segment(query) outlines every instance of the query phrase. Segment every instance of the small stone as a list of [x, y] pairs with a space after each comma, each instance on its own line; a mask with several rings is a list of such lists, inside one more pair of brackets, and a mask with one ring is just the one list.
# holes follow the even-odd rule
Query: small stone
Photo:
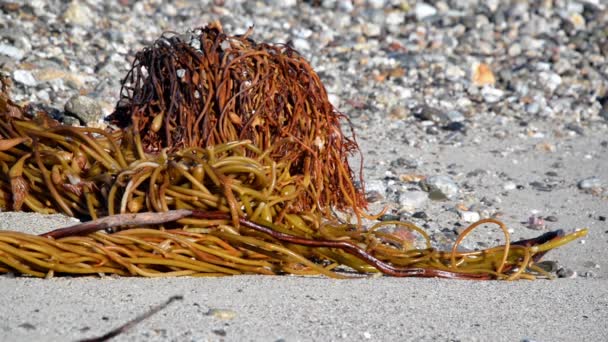
[[354, 7], [351, 0], [338, 0], [337, 3], [337, 8], [342, 11], [346, 12], [350, 12], [354, 10]]
[[91, 11], [87, 5], [82, 3], [78, 0], [73, 0], [69, 5], [63, 15], [63, 19], [67, 22], [78, 25], [89, 26], [93, 24], [92, 19], [92, 15]]
[[551, 72], [541, 72], [539, 75], [539, 79], [540, 83], [546, 87], [552, 93], [557, 89], [562, 82], [562, 78], [557, 73]]
[[447, 176], [443, 176], [433, 176], [426, 178], [423, 183], [423, 187], [430, 193], [434, 193], [437, 195], [441, 195], [448, 199], [453, 198], [458, 193], [459, 189], [458, 185], [453, 181], [451, 177]]
[[437, 9], [434, 7], [430, 5], [423, 2], [417, 2], [414, 9], [416, 18], [420, 21], [437, 14]]
[[426, 220], [428, 217], [428, 215], [423, 211], [419, 211], [412, 214], [412, 216], [413, 218], [422, 219]]
[[495, 103], [501, 100], [504, 95], [504, 91], [499, 89], [488, 86], [484, 86], [481, 91], [481, 94], [484, 99], [485, 102], [490, 103]]
[[209, 311], [205, 314], [208, 316], [212, 316], [219, 319], [226, 320], [230, 320], [236, 317], [236, 312], [232, 310], [226, 309], [209, 309]]
[[450, 110], [452, 111], [447, 111], [445, 114], [445, 116], [450, 123], [459, 122], [461, 122], [465, 120], [465, 119], [464, 115], [460, 112], [456, 110]]
[[568, 18], [574, 29], [579, 30], [584, 30], [586, 25], [586, 22], [584, 17], [579, 13], [572, 13]]
[[556, 216], [552, 215], [544, 217], [544, 220], [550, 222], [558, 222], [558, 218]]
[[13, 79], [17, 82], [22, 84], [26, 86], [32, 87], [37, 85], [37, 81], [36, 79], [30, 71], [18, 69], [18, 70], [13, 71]]
[[165, 3], [162, 7], [162, 9], [163, 13], [169, 17], [173, 17], [177, 15], [178, 12], [176, 8], [173, 4], [169, 3]]
[[424, 205], [428, 200], [428, 196], [425, 192], [419, 191], [408, 191], [400, 193], [399, 198], [399, 202], [402, 211], [410, 212], [414, 212], [424, 206]]
[[503, 185], [503, 189], [508, 191], [512, 190], [514, 190], [518, 187], [517, 186], [514, 182], [508, 182], [504, 184]]
[[579, 189], [586, 190], [595, 188], [599, 188], [603, 185], [600, 179], [596, 177], [589, 177], [591, 178], [584, 179], [580, 181], [579, 180], [578, 187]]
[[23, 323], [19, 325], [19, 327], [24, 329], [27, 330], [35, 330], [36, 328], [33, 324], [26, 322], [27, 323]]
[[522, 52], [522, 48], [520, 44], [519, 43], [515, 43], [511, 45], [508, 50], [508, 55], [512, 57], [514, 57], [519, 56]]
[[311, 47], [308, 41], [308, 40], [301, 38], [297, 38], [293, 40], [294, 48], [298, 51], [305, 51], [310, 50]]
[[582, 273], [581, 276], [587, 278], [595, 278], [597, 276], [595, 272], [591, 271], [586, 271]]
[[64, 108], [66, 112], [76, 117], [86, 124], [91, 124], [99, 122], [103, 118], [103, 113], [102, 108], [99, 102], [91, 98], [85, 96], [75, 95], [67, 101]]
[[445, 72], [445, 76], [448, 80], [453, 81], [459, 80], [460, 79], [466, 76], [466, 75], [465, 71], [461, 69], [461, 68], [455, 65], [450, 65], [446, 68]]
[[226, 330], [222, 329], [216, 329], [212, 330], [213, 333], [219, 336], [225, 337], [227, 335]]
[[576, 272], [568, 268], [560, 268], [556, 273], [559, 278], [576, 278], [577, 275]]
[[476, 86], [482, 87], [483, 86], [493, 86], [496, 81], [495, 77], [491, 69], [488, 64], [482, 63], [474, 63], [472, 66], [472, 83]]
[[535, 115], [539, 113], [540, 109], [540, 104], [537, 102], [532, 102], [530, 103], [525, 105], [525, 109], [528, 114]]
[[476, 222], [480, 220], [480, 215], [478, 212], [472, 211], [460, 211], [458, 212], [463, 221], [470, 223]]
[[379, 219], [379, 220], [384, 222], [385, 221], [399, 221], [401, 218], [401, 216], [392, 214], [383, 214]]
[[382, 31], [382, 27], [379, 25], [369, 22], [368, 22], [363, 25], [362, 30], [366, 37], [379, 37]]
[[528, 218], [526, 227], [533, 230], [542, 230], [546, 228], [546, 224], [544, 220], [540, 217], [538, 217], [534, 215], [533, 215]]
[[451, 122], [444, 126], [441, 128], [448, 131], [463, 132], [466, 130], [466, 126], [461, 122]]
[[386, 194], [386, 186], [383, 180], [374, 179], [367, 182], [365, 187], [366, 191], [370, 192], [374, 191], [379, 193], [380, 195], [385, 196]]
[[405, 20], [405, 17], [402, 11], [392, 11], [387, 14], [385, 21], [387, 25], [391, 25], [395, 26], [403, 24]]
[[557, 262], [549, 260], [545, 260], [547, 261], [542, 261], [534, 264], [539, 267], [545, 271], [549, 273], [554, 273], [558, 270], [558, 266]]
[[341, 104], [341, 101], [340, 96], [334, 93], [328, 93], [328, 98], [329, 102], [333, 105], [334, 108], [339, 108]]
[[384, 197], [382, 194], [377, 191], [371, 190], [373, 191], [368, 191], [366, 194], [366, 198], [367, 202], [372, 203], [374, 203], [382, 200]]
[[386, 6], [386, 0], [369, 0], [368, 2], [370, 6], [370, 7], [378, 9], [383, 8]]
[[18, 61], [22, 59], [26, 53], [22, 50], [16, 47], [2, 43], [0, 43], [0, 54], [3, 55], [7, 56], [14, 59]]

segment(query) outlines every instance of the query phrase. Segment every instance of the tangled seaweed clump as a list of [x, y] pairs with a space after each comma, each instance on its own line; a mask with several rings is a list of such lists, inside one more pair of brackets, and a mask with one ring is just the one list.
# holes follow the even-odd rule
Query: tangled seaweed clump
[[[470, 226], [458, 238], [451, 251], [436, 251], [423, 230], [407, 222], [381, 222], [366, 229], [362, 224], [366, 205], [362, 188], [356, 188], [347, 157], [358, 150], [355, 140], [344, 135], [339, 122], [346, 118], [332, 107], [319, 77], [297, 52], [283, 45], [256, 44], [248, 35], [228, 37], [217, 23], [191, 32], [188, 36], [166, 35], [137, 55], [132, 68], [123, 83], [121, 99], [110, 119], [119, 128], [106, 130], [62, 125], [42, 112], [33, 117], [11, 101], [4, 83], [0, 97], [0, 208], [45, 213], [57, 212], [91, 221], [38, 236], [0, 230], [0, 272], [14, 272], [41, 277], [57, 274], [107, 274], [151, 276], [259, 274], [323, 274], [334, 277], [346, 276], [333, 270], [343, 264], [363, 274], [381, 272], [388, 275], [479, 279], [514, 279], [550, 276], [535, 264], [545, 252], [586, 234], [585, 230], [564, 236], [562, 232], [552, 232], [534, 239], [511, 243], [505, 226], [497, 220], [482, 220]], [[487, 223], [498, 225], [505, 234], [505, 245], [481, 251], [458, 252], [458, 245], [473, 229]], [[425, 240], [425, 248], [419, 248], [387, 228], [417, 231]], [[354, 214], [357, 223], [341, 223], [332, 212], [332, 208]]]
[[302, 183], [306, 188], [292, 204], [297, 211], [309, 211], [323, 208], [326, 216], [331, 216], [329, 209], [332, 205], [341, 211], [348, 208], [360, 215], [366, 206], [363, 190], [355, 187], [352, 181], [352, 172], [347, 159], [350, 154], [359, 150], [356, 142], [343, 134], [339, 120], [347, 118], [334, 109], [318, 76], [307, 61], [289, 46], [257, 43], [249, 38], [252, 30], [241, 36], [226, 36], [219, 23], [193, 31], [185, 36], [165, 34], [150, 47], [138, 53], [123, 85], [119, 104], [110, 118], [111, 122], [122, 128], [130, 127], [141, 136], [144, 152], [157, 152], [164, 148], [174, 151], [192, 147], [203, 148], [228, 142], [249, 140], [276, 162], [286, 163], [293, 177], [303, 177]]

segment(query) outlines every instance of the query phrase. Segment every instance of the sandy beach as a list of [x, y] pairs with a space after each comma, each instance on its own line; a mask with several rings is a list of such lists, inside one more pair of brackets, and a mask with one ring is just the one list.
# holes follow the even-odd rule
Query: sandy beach
[[[311, 64], [323, 80], [333, 105], [351, 119], [364, 159], [363, 173], [372, 214], [387, 206], [389, 215], [425, 227], [437, 249], [449, 249], [460, 231], [477, 218], [495, 217], [506, 223], [513, 240], [530, 238], [558, 228], [570, 232], [587, 227], [589, 236], [547, 253], [545, 260], [555, 261], [554, 280], [516, 281], [474, 281], [379, 277], [339, 280], [317, 277], [247, 275], [218, 278], [181, 278], [151, 279], [105, 276], [35, 279], [12, 274], [0, 275], [0, 341], [74, 341], [103, 335], [175, 296], [184, 296], [112, 340], [115, 341], [606, 341], [608, 334], [608, 39], [608, 10], [605, 1], [539, 1], [534, 4], [518, 1], [392, 1], [174, 1], [33, 1], [29, 4], [0, 1], [0, 68], [13, 82], [12, 96], [17, 103], [38, 105], [66, 123], [99, 123], [119, 99], [120, 83], [136, 53], [166, 30], [181, 32], [219, 19], [230, 34], [242, 33], [255, 23], [254, 40], [291, 43]], [[77, 222], [65, 216], [0, 211], [0, 228], [37, 234]], [[477, 250], [502, 244], [505, 238], [497, 228], [480, 228], [468, 237], [462, 247]], [[428, 182], [435, 177], [440, 183], [442, 199], [429, 197]]]

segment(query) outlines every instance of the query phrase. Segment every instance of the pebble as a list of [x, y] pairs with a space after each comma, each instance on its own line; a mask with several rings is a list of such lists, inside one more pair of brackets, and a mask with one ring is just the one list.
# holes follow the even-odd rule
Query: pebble
[[554, 261], [549, 260], [545, 260], [537, 263], [535, 265], [539, 267], [545, 271], [549, 273], [556, 273], [559, 268], [558, 263]]
[[546, 224], [543, 218], [539, 217], [535, 215], [533, 215], [528, 218], [527, 222], [526, 227], [533, 230], [542, 230], [546, 228]]
[[488, 86], [484, 86], [481, 91], [481, 94], [485, 102], [490, 104], [495, 103], [499, 101], [503, 98], [504, 94], [504, 91], [493, 87]]
[[471, 223], [479, 221], [480, 219], [481, 218], [479, 213], [475, 211], [458, 211], [459, 215], [464, 222]]
[[438, 176], [434, 176], [428, 177], [424, 180], [423, 184], [423, 188], [431, 194], [439, 197], [437, 198], [450, 199], [456, 196], [459, 192], [459, 188], [457, 184], [453, 181], [451, 177], [447, 176], [440, 175]]
[[578, 186], [579, 189], [585, 190], [602, 187], [602, 182], [599, 178], [595, 177], [590, 177], [579, 181]]
[[25, 53], [24, 51], [14, 46], [5, 44], [4, 43], [0, 43], [0, 54], [4, 55], [19, 61], [20, 60], [24, 57]]
[[474, 63], [472, 66], [472, 83], [476, 86], [482, 87], [483, 86], [494, 86], [496, 80], [494, 74], [491, 69], [490, 66], [484, 63]]
[[63, 18], [66, 22], [78, 25], [89, 26], [94, 25], [93, 20], [92, 14], [90, 10], [87, 5], [78, 0], [73, 0], [68, 6], [68, 7], [63, 15]]
[[37, 85], [37, 81], [36, 79], [31, 72], [27, 70], [23, 70], [19, 69], [20, 70], [15, 70], [13, 73], [13, 78], [16, 82], [24, 85], [29, 87], [33, 87]]
[[69, 99], [65, 105], [65, 111], [70, 114], [76, 117], [86, 124], [93, 124], [98, 122], [102, 119], [103, 115], [102, 107], [99, 102], [94, 99], [85, 96], [75, 95]]
[[509, 191], [514, 190], [518, 187], [517, 186], [514, 182], [508, 182], [503, 184], [503, 189]]
[[434, 7], [424, 2], [418, 1], [417, 3], [416, 1], [415, 10], [414, 8], [416, 18], [420, 21], [435, 15], [437, 14], [437, 9]]
[[386, 194], [386, 186], [384, 182], [384, 181], [375, 179], [377, 180], [370, 180], [365, 183], [365, 190], [369, 192], [376, 192], [380, 194], [381, 196], [385, 196]]
[[577, 277], [577, 273], [569, 268], [565, 268], [563, 267], [559, 269], [558, 269], [556, 273], [559, 278], [575, 278]]
[[552, 215], [544, 217], [544, 220], [548, 222], [558, 222], [558, 218], [556, 216]]
[[212, 316], [219, 319], [226, 320], [230, 320], [235, 318], [237, 314], [235, 311], [227, 309], [216, 309], [212, 308], [205, 314], [208, 316]]
[[425, 205], [429, 198], [428, 194], [424, 192], [420, 191], [407, 191], [399, 193], [399, 202], [401, 211], [410, 212], [416, 212]]

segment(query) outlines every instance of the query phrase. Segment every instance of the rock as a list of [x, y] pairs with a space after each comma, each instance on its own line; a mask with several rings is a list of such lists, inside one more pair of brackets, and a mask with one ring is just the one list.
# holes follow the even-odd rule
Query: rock
[[378, 9], [384, 8], [386, 5], [386, 0], [369, 0], [368, 2], [370, 6], [370, 7]]
[[13, 71], [13, 79], [18, 83], [20, 83], [26, 86], [33, 87], [37, 85], [37, 81], [36, 79], [30, 71], [18, 69], [18, 70]]
[[569, 21], [572, 25], [575, 30], [584, 30], [586, 26], [586, 22], [584, 17], [579, 13], [573, 13], [569, 15], [568, 19]]
[[493, 86], [496, 81], [494, 74], [488, 65], [484, 63], [474, 63], [472, 66], [471, 78], [471, 82], [476, 86], [480, 87], [485, 86]]
[[547, 261], [542, 261], [534, 264], [539, 267], [545, 271], [549, 273], [553, 273], [557, 272], [558, 268], [558, 266], [557, 262], [549, 260], [545, 260]]
[[447, 79], [451, 81], [455, 81], [460, 79], [466, 76], [466, 72], [459, 67], [455, 65], [449, 64], [445, 70], [445, 75]]
[[24, 51], [14, 46], [5, 44], [4, 43], [0, 43], [0, 54], [10, 57], [18, 61], [24, 58], [25, 53]]
[[206, 314], [208, 316], [212, 316], [219, 319], [224, 320], [229, 320], [233, 319], [238, 315], [235, 311], [227, 309], [222, 309], [210, 308]]
[[77, 25], [88, 26], [92, 26], [93, 22], [93, 17], [91, 11], [87, 5], [82, 3], [78, 0], [73, 0], [69, 5], [67, 9], [63, 15], [63, 19], [67, 22]]
[[453, 181], [451, 177], [445, 176], [432, 176], [427, 178], [423, 183], [423, 188], [427, 191], [432, 195], [433, 199], [442, 199], [442, 197], [445, 199], [450, 199], [454, 197], [458, 194], [459, 188], [457, 184]]
[[528, 218], [526, 227], [533, 230], [542, 230], [546, 228], [546, 224], [544, 220], [540, 217], [533, 215]]
[[382, 27], [379, 25], [369, 22], [368, 22], [363, 25], [362, 29], [364, 34], [368, 37], [379, 37], [382, 31]]
[[539, 75], [539, 82], [546, 87], [552, 94], [557, 89], [562, 82], [562, 78], [557, 73], [551, 72], [541, 72]]
[[481, 94], [485, 102], [490, 103], [490, 104], [495, 103], [501, 100], [504, 95], [504, 91], [501, 90], [493, 87], [488, 86], [484, 86], [481, 91]]
[[480, 219], [481, 218], [479, 213], [475, 211], [459, 211], [458, 213], [462, 220], [468, 223], [471, 223], [479, 221]]
[[294, 48], [298, 51], [307, 51], [311, 49], [309, 42], [305, 39], [301, 38], [297, 38], [293, 40]]
[[548, 222], [557, 222], [558, 220], [557, 216], [551, 215], [549, 216], [544, 217], [544, 220]]
[[400, 210], [410, 212], [415, 212], [419, 209], [424, 206], [424, 205], [428, 200], [428, 194], [424, 192], [420, 191], [406, 191], [399, 194], [399, 203], [401, 206]]
[[514, 190], [518, 187], [517, 186], [514, 182], [508, 182], [504, 184], [503, 185], [503, 189], [509, 191]]
[[522, 48], [520, 44], [518, 43], [514, 43], [516, 44], [512, 44], [508, 49], [508, 55], [512, 57], [514, 57], [519, 56], [522, 52]]
[[405, 20], [405, 17], [402, 11], [390, 11], [386, 17], [385, 21], [387, 25], [391, 25], [395, 26], [403, 24]]
[[577, 273], [571, 269], [562, 267], [563, 268], [558, 269], [556, 273], [559, 278], [575, 278], [577, 277]]
[[368, 192], [375, 191], [379, 193], [383, 196], [385, 196], [386, 192], [386, 186], [383, 180], [374, 179], [376, 180], [371, 180], [365, 183], [365, 190]]
[[91, 98], [85, 96], [75, 95], [67, 101], [64, 108], [66, 112], [76, 117], [86, 124], [93, 124], [98, 122], [102, 119], [103, 115], [102, 107], [99, 102]]
[[416, 18], [420, 21], [437, 14], [437, 9], [434, 7], [430, 5], [423, 2], [417, 2], [414, 10]]
[[349, 12], [353, 11], [354, 7], [351, 0], [338, 0], [337, 3], [337, 8], [342, 11], [347, 12]]
[[460, 122], [464, 121], [465, 119], [464, 115], [460, 112], [456, 110], [450, 110], [452, 111], [447, 111], [445, 114], [445, 116], [449, 122], [449, 123]]
[[579, 180], [578, 187], [580, 189], [585, 190], [602, 187], [602, 183], [600, 179], [596, 177], [589, 177], [591, 178], [584, 179], [580, 181]]
[[412, 214], [413, 219], [414, 218], [421, 219], [425, 220], [428, 219], [428, 215], [423, 211], [418, 211]]

